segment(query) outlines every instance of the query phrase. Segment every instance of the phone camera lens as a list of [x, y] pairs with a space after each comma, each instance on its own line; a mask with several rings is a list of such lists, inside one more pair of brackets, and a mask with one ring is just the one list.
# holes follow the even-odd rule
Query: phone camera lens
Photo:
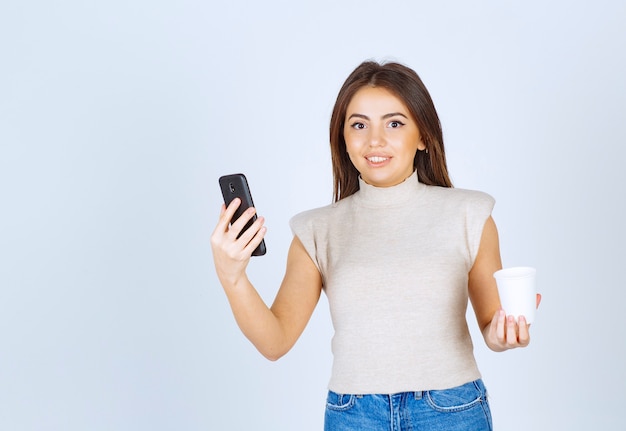
[[236, 189], [235, 188], [233, 184], [234, 183], [229, 183], [229, 188], [232, 194], [233, 193], [234, 193]]

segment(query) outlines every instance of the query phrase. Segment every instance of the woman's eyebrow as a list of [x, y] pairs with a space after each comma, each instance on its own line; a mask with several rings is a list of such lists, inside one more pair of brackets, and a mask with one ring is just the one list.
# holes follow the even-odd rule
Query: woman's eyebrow
[[367, 120], [369, 120], [369, 117], [363, 114], [353, 113], [348, 118], [348, 119], [357, 118], [361, 118]]
[[408, 117], [404, 114], [400, 112], [392, 112], [394, 113], [389, 113], [382, 116], [382, 117], [380, 118], [385, 119], [396, 116], [401, 116], [408, 119]]

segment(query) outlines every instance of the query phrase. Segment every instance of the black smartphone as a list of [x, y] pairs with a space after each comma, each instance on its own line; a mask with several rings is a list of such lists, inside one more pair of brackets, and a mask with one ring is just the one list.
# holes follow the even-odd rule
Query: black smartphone
[[[235, 213], [231, 221], [231, 223], [237, 220], [243, 213], [247, 209], [254, 206], [249, 186], [246, 178], [244, 174], [239, 173], [235, 174], [225, 175], [219, 178], [219, 183], [225, 204], [228, 206], [234, 198], [240, 198], [241, 204]], [[266, 254], [266, 247], [265, 242], [263, 239], [262, 241], [252, 254], [254, 256], [261, 256]], [[238, 237], [246, 230], [248, 229], [257, 218], [256, 213], [251, 220], [245, 225]]]

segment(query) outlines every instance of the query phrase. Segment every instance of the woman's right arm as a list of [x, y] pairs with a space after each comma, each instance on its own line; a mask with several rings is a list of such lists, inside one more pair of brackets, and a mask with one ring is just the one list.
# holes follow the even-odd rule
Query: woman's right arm
[[294, 237], [289, 250], [285, 275], [271, 309], [267, 306], [249, 280], [245, 271], [252, 252], [265, 236], [264, 218], [260, 217], [239, 239], [238, 234], [254, 213], [254, 208], [249, 209], [229, 227], [229, 222], [241, 201], [235, 199], [226, 209], [223, 205], [217, 226], [211, 237], [211, 242], [216, 272], [227, 296], [236, 321], [244, 334], [267, 359], [277, 360], [291, 349], [305, 328], [321, 295], [322, 283], [320, 273], [298, 238]]

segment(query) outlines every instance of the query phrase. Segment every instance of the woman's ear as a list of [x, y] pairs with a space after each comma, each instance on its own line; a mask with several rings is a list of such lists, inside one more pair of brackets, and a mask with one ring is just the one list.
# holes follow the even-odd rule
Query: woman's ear
[[422, 151], [427, 150], [426, 144], [424, 142], [421, 136], [419, 138], [418, 144], [417, 146], [418, 150]]

